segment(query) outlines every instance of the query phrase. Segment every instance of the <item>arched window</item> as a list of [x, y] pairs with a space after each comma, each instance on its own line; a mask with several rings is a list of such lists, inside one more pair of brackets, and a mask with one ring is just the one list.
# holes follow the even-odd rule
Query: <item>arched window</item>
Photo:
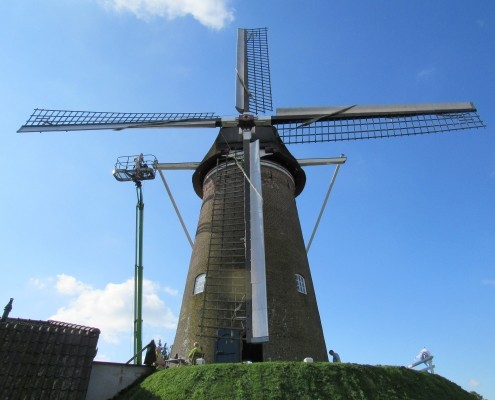
[[305, 294], [307, 294], [306, 286], [304, 277], [303, 276], [299, 274], [295, 274], [296, 284], [296, 288], [298, 292]]
[[195, 284], [193, 293], [194, 295], [197, 294], [204, 292], [205, 287], [206, 275], [207, 274], [203, 273], [197, 276], [195, 280]]

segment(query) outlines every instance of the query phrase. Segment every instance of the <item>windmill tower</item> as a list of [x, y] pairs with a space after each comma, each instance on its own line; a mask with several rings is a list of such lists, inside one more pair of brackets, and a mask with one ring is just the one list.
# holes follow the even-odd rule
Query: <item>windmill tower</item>
[[[186, 284], [173, 353], [186, 354], [196, 340], [200, 342], [208, 360], [219, 362], [223, 361], [300, 360], [309, 355], [318, 360], [327, 360], [326, 348], [296, 205], [295, 197], [303, 191], [306, 175], [297, 161], [279, 139], [275, 127], [256, 127], [257, 142], [251, 145], [252, 161], [260, 160], [259, 165], [250, 168], [250, 184], [245, 175], [243, 141], [238, 128], [222, 128], [214, 144], [193, 175], [194, 188], [203, 201]], [[246, 246], [246, 238], [251, 227], [251, 246]], [[256, 169], [260, 169], [260, 175], [256, 176]], [[245, 202], [251, 203], [247, 208]]]
[[193, 175], [193, 189], [203, 199], [183, 300], [177, 333], [172, 353], [185, 356], [196, 340], [202, 344], [208, 362], [251, 360], [301, 360], [308, 355], [318, 361], [327, 360], [326, 350], [314, 290], [294, 198], [304, 189], [305, 175], [300, 164], [287, 149], [286, 145], [302, 143], [316, 143], [433, 133], [484, 127], [472, 102], [404, 105], [291, 108], [277, 109], [274, 116], [259, 115], [272, 110], [266, 29], [238, 29], [236, 103], [238, 118], [224, 118], [208, 113], [115, 113], [37, 109], [18, 132], [145, 128], [170, 128], [193, 127], [220, 128], [218, 137]]

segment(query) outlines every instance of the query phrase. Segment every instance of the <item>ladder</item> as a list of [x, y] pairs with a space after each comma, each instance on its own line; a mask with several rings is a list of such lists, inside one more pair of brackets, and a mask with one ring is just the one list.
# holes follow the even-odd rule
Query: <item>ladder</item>
[[[241, 332], [245, 329], [246, 312], [246, 287], [248, 282], [245, 264], [245, 228], [244, 205], [244, 176], [239, 166], [242, 161], [242, 152], [238, 153], [229, 154], [225, 161], [218, 162], [214, 179], [215, 190], [212, 202], [211, 233], [208, 251], [208, 258], [203, 305], [201, 312], [200, 325], [201, 323], [200, 335], [217, 338], [220, 330], [228, 329], [237, 330]], [[235, 335], [239, 338], [243, 335]]]

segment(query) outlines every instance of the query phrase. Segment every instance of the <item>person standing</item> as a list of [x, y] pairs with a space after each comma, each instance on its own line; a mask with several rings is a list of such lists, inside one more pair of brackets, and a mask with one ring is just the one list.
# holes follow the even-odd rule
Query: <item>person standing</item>
[[333, 362], [336, 363], [340, 363], [341, 361], [340, 357], [338, 353], [334, 352], [334, 350], [329, 350], [329, 354], [333, 357]]
[[151, 340], [149, 344], [146, 346], [147, 350], [144, 361], [144, 364], [148, 366], [153, 366], [156, 361], [156, 345], [154, 341], [155, 340]]

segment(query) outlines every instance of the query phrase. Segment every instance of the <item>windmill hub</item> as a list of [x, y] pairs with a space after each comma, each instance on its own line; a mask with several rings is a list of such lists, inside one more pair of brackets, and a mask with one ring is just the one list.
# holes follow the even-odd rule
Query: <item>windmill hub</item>
[[241, 131], [252, 130], [255, 126], [255, 118], [253, 115], [249, 114], [242, 114], [237, 118], [239, 128]]

